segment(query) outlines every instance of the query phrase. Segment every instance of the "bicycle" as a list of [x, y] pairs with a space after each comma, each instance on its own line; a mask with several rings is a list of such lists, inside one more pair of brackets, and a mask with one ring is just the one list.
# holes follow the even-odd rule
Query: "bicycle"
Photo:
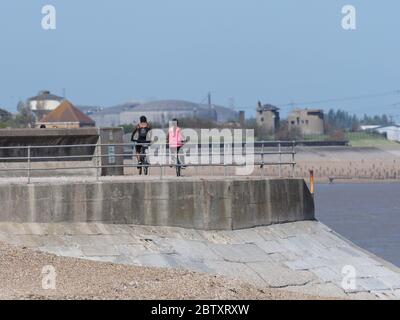
[[179, 157], [179, 151], [178, 151], [176, 159], [177, 159], [176, 168], [176, 173], [177, 177], [180, 177], [181, 175], [181, 163]]
[[149, 143], [138, 142], [137, 140], [133, 140], [136, 144], [137, 145], [141, 146], [140, 150], [138, 167], [139, 171], [139, 175], [143, 175], [141, 174], [144, 173], [144, 175], [148, 175], [149, 171], [150, 164], [148, 161], [146, 151], [148, 149]]
[[[179, 152], [181, 147], [179, 147], [174, 150], [175, 164], [177, 178], [181, 176], [181, 170], [186, 168], [184, 164], [181, 161], [179, 156]], [[187, 141], [182, 141], [182, 143], [186, 142]]]

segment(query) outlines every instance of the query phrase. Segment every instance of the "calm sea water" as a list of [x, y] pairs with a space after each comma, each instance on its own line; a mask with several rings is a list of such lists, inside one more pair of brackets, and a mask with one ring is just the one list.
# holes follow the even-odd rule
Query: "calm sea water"
[[361, 247], [400, 267], [400, 184], [338, 184], [318, 184], [316, 187], [316, 213], [317, 219], [327, 225], [332, 229]]

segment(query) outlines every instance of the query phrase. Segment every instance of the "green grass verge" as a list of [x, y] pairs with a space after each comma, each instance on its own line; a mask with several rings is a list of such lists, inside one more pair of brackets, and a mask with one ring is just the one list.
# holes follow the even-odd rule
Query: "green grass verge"
[[399, 143], [392, 141], [387, 140], [384, 136], [376, 134], [367, 133], [359, 132], [347, 132], [345, 135], [347, 140], [349, 140], [350, 145], [356, 147], [383, 147], [388, 146], [399, 147], [400, 145]]

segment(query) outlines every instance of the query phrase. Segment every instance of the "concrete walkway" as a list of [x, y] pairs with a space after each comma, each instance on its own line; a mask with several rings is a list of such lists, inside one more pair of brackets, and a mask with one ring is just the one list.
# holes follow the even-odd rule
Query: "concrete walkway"
[[[62, 256], [77, 257], [86, 259], [134, 265], [173, 268], [182, 268], [194, 271], [223, 275], [243, 280], [260, 288], [281, 288], [286, 291], [299, 292], [315, 296], [363, 299], [385, 298], [394, 299], [400, 298], [400, 269], [360, 249], [339, 236], [323, 224], [315, 221], [306, 221], [231, 231], [200, 231], [180, 228], [78, 223], [74, 224], [32, 224], [0, 223], [0, 241], [32, 248]], [[345, 290], [341, 287], [347, 268], [355, 268], [355, 287]]]

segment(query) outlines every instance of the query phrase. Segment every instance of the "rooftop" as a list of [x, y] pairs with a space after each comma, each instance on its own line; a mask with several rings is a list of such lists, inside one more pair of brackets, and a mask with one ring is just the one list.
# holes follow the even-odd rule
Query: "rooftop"
[[269, 104], [265, 104], [263, 105], [259, 102], [258, 104], [257, 111], [277, 111], [281, 110], [277, 107], [273, 105]]
[[[142, 103], [134, 102], [130, 102], [112, 107], [105, 108], [100, 111], [95, 112], [95, 114], [117, 114], [126, 111], [163, 111], [174, 110], [189, 111], [203, 109], [207, 109], [211, 107], [206, 104], [202, 104], [181, 100], [158, 100], [156, 101], [151, 101]], [[216, 109], [219, 111], [235, 111], [229, 108], [220, 106], [212, 105], [212, 109]]]
[[55, 122], [59, 123], [66, 122], [78, 122], [84, 124], [94, 125], [95, 123], [93, 120], [71, 104], [68, 100], [64, 100], [58, 107], [48, 114], [42, 118], [40, 122]]
[[303, 109], [296, 108], [298, 109], [294, 109], [292, 112], [298, 113], [301, 112], [308, 112], [323, 113], [323, 110], [321, 109], [315, 109], [317, 108], [311, 109], [307, 108]]
[[61, 97], [50, 93], [50, 91], [45, 90], [40, 92], [38, 92], [40, 93], [36, 96], [29, 98], [28, 101], [41, 100], [51, 100], [60, 101], [60, 102], [65, 99]]

